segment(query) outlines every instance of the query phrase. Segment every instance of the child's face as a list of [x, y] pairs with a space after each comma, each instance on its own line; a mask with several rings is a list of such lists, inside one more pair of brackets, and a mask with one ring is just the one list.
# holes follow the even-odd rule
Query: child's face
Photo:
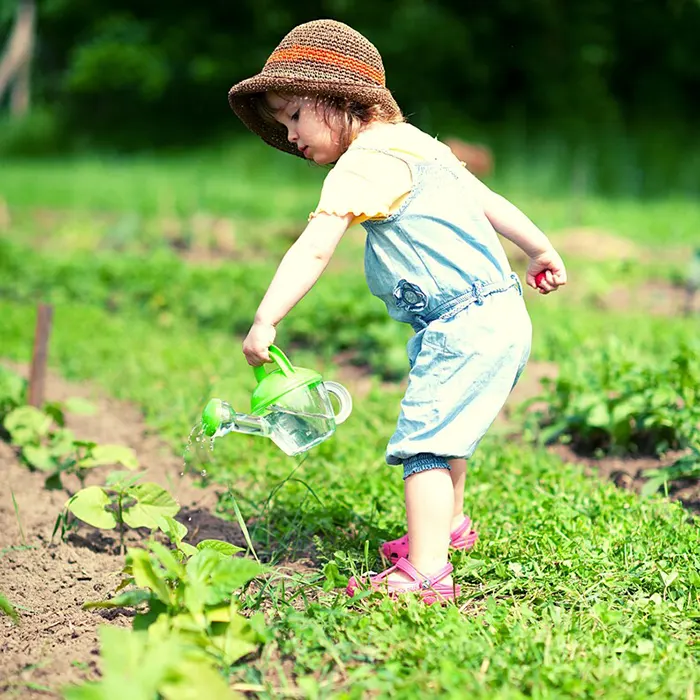
[[283, 96], [277, 93], [270, 92], [266, 94], [266, 100], [273, 113], [276, 120], [287, 128], [288, 140], [297, 146], [305, 158], [309, 159], [320, 165], [330, 164], [336, 162], [342, 153], [340, 145], [340, 135], [337, 129], [329, 126], [324, 119], [322, 110], [318, 108], [315, 98], [287, 95]]

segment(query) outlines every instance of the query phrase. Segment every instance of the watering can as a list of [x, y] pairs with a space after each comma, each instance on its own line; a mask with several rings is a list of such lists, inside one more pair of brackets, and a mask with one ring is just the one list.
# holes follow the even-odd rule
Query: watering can
[[[272, 344], [268, 351], [277, 368], [269, 372], [262, 366], [253, 367], [253, 372], [258, 383], [251, 396], [251, 414], [238, 413], [227, 402], [214, 398], [209, 401], [202, 414], [202, 426], [206, 435], [215, 438], [234, 432], [268, 437], [287, 455], [293, 456], [306, 451], [326, 440], [335, 432], [336, 425], [343, 423], [352, 411], [352, 399], [347, 389], [337, 382], [324, 381], [319, 373], [313, 370], [293, 366], [283, 352]], [[340, 404], [339, 413], [335, 412], [329, 395], [334, 395]]]

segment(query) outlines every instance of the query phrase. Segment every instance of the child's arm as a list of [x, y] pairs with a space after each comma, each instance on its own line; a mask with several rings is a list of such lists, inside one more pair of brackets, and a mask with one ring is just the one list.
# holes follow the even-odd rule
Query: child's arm
[[249, 364], [254, 366], [271, 361], [268, 350], [276, 335], [275, 327], [314, 285], [328, 264], [340, 240], [354, 217], [352, 214], [342, 217], [323, 213], [318, 215], [310, 221], [305, 230], [284, 256], [270, 285], [256, 313], [254, 322], [243, 344], [243, 351]]
[[[474, 176], [475, 187], [487, 218], [496, 231], [519, 247], [530, 259], [526, 276], [527, 284], [545, 294], [555, 290], [567, 282], [567, 275], [563, 261], [545, 234], [523, 213], [505, 198], [495, 193]], [[539, 285], [534, 278], [541, 272], [546, 272]]]

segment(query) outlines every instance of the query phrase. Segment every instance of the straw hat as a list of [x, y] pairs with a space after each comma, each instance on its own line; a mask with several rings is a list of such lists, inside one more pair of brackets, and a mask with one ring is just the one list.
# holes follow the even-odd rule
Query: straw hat
[[385, 73], [381, 57], [375, 46], [359, 33], [347, 25], [333, 20], [316, 20], [298, 26], [288, 33], [270, 56], [259, 74], [236, 84], [229, 91], [228, 98], [231, 108], [247, 127], [269, 144], [285, 152], [304, 157], [287, 138], [287, 130], [283, 125], [270, 123], [261, 117], [255, 105], [254, 95], [269, 91], [289, 92], [350, 99], [364, 105], [380, 105], [391, 113], [401, 113], [398, 106], [385, 84]]

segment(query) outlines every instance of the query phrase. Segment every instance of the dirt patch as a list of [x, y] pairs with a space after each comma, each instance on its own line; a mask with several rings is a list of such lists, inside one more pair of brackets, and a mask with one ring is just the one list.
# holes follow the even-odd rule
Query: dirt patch
[[[685, 452], [670, 452], [660, 458], [650, 456], [640, 457], [608, 457], [596, 458], [579, 455], [567, 445], [552, 445], [549, 449], [567, 463], [582, 465], [587, 474], [611, 480], [619, 487], [639, 493], [647, 480], [644, 476], [645, 470], [666, 468], [679, 459]], [[669, 499], [681, 502], [685, 508], [694, 513], [700, 514], [700, 481], [693, 479], [675, 481], [669, 484]]]
[[[0, 616], [0, 655], [2, 659], [0, 674], [0, 695], [27, 699], [57, 697], [63, 685], [97, 677], [98, 627], [108, 619], [111, 623], [130, 625], [130, 618], [112, 612], [83, 611], [81, 607], [84, 602], [110, 596], [118, 584], [123, 563], [116, 533], [80, 526], [67, 543], [50, 543], [56, 517], [67, 500], [66, 491], [49, 491], [44, 488], [44, 475], [30, 471], [19, 462], [15, 449], [0, 441], [0, 475], [5, 488], [0, 495], [0, 589], [17, 609], [22, 619], [17, 627], [5, 616]], [[47, 400], [59, 401], [76, 396], [90, 399], [97, 407], [95, 415], [67, 415], [67, 424], [78, 437], [101, 443], [118, 443], [133, 447], [146, 474], [145, 480], [153, 481], [168, 489], [182, 506], [177, 518], [189, 527], [188, 540], [193, 543], [209, 538], [223, 539], [243, 547], [245, 542], [239, 527], [212, 514], [218, 498], [214, 487], [200, 488], [189, 473], [182, 474], [183, 461], [145, 427], [141, 414], [135, 406], [104, 397], [87, 385], [72, 385], [51, 374], [47, 381]], [[132, 546], [144, 541], [148, 531], [130, 531], [126, 542]], [[107, 471], [98, 469], [92, 472], [88, 483], [102, 483]], [[63, 482], [70, 492], [79, 489], [78, 481], [68, 476]], [[18, 517], [12, 500], [13, 494], [19, 511]], [[23, 374], [22, 368], [15, 365], [12, 369]]]
[[643, 312], [653, 315], [670, 316], [679, 316], [700, 314], [700, 293], [691, 294], [683, 287], [660, 280], [654, 280], [636, 287], [632, 287], [619, 285], [603, 297], [596, 300], [596, 305], [602, 309], [618, 311]]
[[630, 240], [619, 237], [606, 231], [592, 228], [576, 228], [559, 231], [555, 237], [555, 245], [564, 259], [568, 257], [585, 259], [593, 261], [618, 260], [639, 260], [647, 254], [643, 249]]

